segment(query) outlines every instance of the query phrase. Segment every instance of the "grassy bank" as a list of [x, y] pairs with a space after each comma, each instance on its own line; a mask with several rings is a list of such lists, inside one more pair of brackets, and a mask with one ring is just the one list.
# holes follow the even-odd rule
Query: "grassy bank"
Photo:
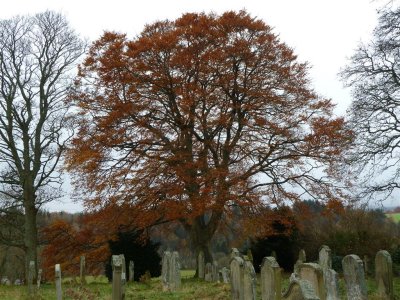
[[[192, 278], [194, 271], [182, 271], [182, 286], [180, 290], [174, 293], [162, 291], [162, 286], [159, 278], [153, 278], [147, 283], [129, 283], [126, 288], [126, 299], [139, 300], [192, 300], [196, 299], [209, 300], [226, 300], [230, 299], [230, 286], [222, 283], [210, 283], [200, 280]], [[63, 283], [63, 292], [65, 300], [111, 300], [111, 284], [107, 283], [104, 278], [96, 278], [88, 277], [88, 284], [83, 288], [76, 284], [68, 283]], [[0, 286], [0, 299], [5, 300], [24, 300], [28, 299], [25, 293], [26, 287], [10, 286]], [[35, 299], [39, 300], [55, 300], [55, 288], [54, 284], [43, 284]], [[378, 299], [376, 292], [377, 286], [372, 278], [367, 278], [369, 299], [372, 300]], [[400, 299], [400, 278], [396, 277], [394, 281], [396, 299]], [[345, 299], [345, 289], [343, 280], [341, 278], [340, 287], [341, 299]], [[283, 286], [287, 286], [288, 282], [288, 274], [285, 274]], [[258, 293], [260, 293], [260, 288], [258, 283]], [[259, 294], [258, 299], [262, 299]]]

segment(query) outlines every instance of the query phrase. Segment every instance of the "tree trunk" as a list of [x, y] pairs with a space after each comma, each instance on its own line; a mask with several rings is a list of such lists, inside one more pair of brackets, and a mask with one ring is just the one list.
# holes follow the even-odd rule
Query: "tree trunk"
[[30, 261], [34, 261], [35, 265], [33, 277], [33, 282], [37, 281], [36, 280], [37, 275], [37, 221], [36, 223], [37, 215], [37, 210], [35, 204], [35, 196], [33, 190], [33, 185], [29, 186], [24, 186], [24, 207], [25, 211], [24, 234], [25, 258], [25, 277], [27, 284], [29, 277], [29, 265]]
[[214, 212], [209, 214], [205, 214], [195, 218], [191, 224], [189, 225], [185, 223], [184, 225], [187, 231], [189, 232], [191, 241], [195, 252], [194, 252], [196, 259], [196, 270], [195, 277], [199, 277], [198, 262], [198, 257], [201, 250], [204, 254], [204, 259], [205, 263], [213, 263], [213, 259], [210, 247], [210, 243], [213, 236], [218, 226], [222, 213], [218, 212]]

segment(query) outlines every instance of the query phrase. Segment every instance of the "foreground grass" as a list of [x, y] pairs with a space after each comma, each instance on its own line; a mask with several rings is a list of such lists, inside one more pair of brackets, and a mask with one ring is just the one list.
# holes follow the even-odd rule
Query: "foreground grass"
[[[153, 278], [147, 283], [128, 283], [126, 287], [126, 299], [139, 300], [192, 300], [196, 299], [203, 300], [226, 300], [230, 299], [230, 285], [221, 283], [211, 283], [193, 278], [194, 271], [181, 271], [182, 281], [182, 285], [180, 290], [174, 293], [162, 291], [162, 286], [160, 278]], [[111, 286], [104, 277], [94, 278], [88, 277], [88, 284], [83, 288], [76, 284], [72, 283], [67, 280], [63, 283], [63, 299], [68, 300], [111, 300]], [[56, 296], [54, 284], [44, 284], [34, 299], [26, 297], [26, 287], [22, 286], [0, 286], [0, 300], [54, 300]], [[377, 287], [372, 277], [367, 279], [369, 299], [374, 300], [379, 299], [376, 294]], [[395, 298], [400, 300], [400, 278], [396, 277], [394, 280]], [[345, 292], [344, 281], [341, 279], [339, 283], [341, 299], [346, 299]], [[285, 288], [288, 284], [288, 274], [285, 274], [283, 284]], [[259, 281], [257, 289], [259, 295], [257, 299], [261, 299]]]

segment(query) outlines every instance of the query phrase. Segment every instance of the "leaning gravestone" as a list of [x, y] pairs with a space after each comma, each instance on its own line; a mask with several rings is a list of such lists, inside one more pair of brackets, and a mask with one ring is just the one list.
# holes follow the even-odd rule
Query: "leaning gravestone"
[[381, 250], [376, 253], [375, 259], [375, 278], [378, 285], [378, 294], [381, 299], [386, 300], [390, 300], [394, 299], [393, 281], [392, 260], [390, 254], [385, 250]]
[[281, 270], [275, 258], [271, 256], [272, 257], [264, 257], [261, 266], [261, 292], [262, 300], [281, 300]]
[[326, 294], [323, 276], [323, 272], [321, 267], [317, 264], [313, 263], [304, 263], [299, 265], [299, 275], [301, 279], [310, 282], [317, 296], [322, 300], [326, 300]]
[[134, 281], [134, 261], [130, 260], [129, 263], [129, 281], [132, 282]]
[[348, 255], [343, 258], [342, 263], [343, 271], [346, 287], [347, 298], [350, 300], [363, 300], [367, 299], [367, 289], [365, 279], [363, 263], [361, 259], [356, 255]]
[[316, 295], [314, 290], [311, 284], [307, 280], [295, 279], [289, 284], [289, 285], [287, 289], [284, 294], [283, 294], [281, 299], [284, 300], [320, 300], [320, 298]]
[[205, 275], [205, 259], [204, 252], [202, 251], [200, 251], [198, 257], [198, 274], [199, 278], [204, 279]]
[[205, 281], [210, 282], [212, 281], [212, 264], [208, 262], [205, 266], [205, 275], [204, 277]]
[[121, 255], [112, 255], [112, 268], [113, 272], [112, 281], [112, 300], [119, 300], [123, 299], [124, 296], [123, 291], [122, 274], [123, 266], [123, 261]]
[[56, 264], [55, 267], [55, 275], [56, 293], [56, 299], [58, 300], [62, 300], [62, 294], [61, 277], [61, 269], [60, 264]]
[[231, 286], [232, 300], [247, 300], [245, 299], [244, 298], [243, 289], [244, 265], [244, 261], [241, 257], [237, 256], [236, 256], [232, 258], [230, 265], [230, 278]]
[[243, 296], [245, 300], [255, 300], [256, 298], [256, 275], [252, 262], [248, 259], [247, 255], [244, 261], [243, 276]]

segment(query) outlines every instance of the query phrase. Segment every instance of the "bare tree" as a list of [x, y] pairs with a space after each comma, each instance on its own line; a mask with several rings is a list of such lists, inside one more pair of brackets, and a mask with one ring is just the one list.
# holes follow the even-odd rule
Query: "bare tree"
[[400, 8], [395, 8], [391, 5], [386, 5], [379, 13], [379, 22], [374, 32], [373, 40], [368, 44], [361, 44], [351, 59], [351, 62], [342, 73], [343, 78], [348, 86], [352, 87], [354, 99], [350, 109], [350, 123], [356, 137], [354, 146], [349, 156], [352, 167], [356, 166], [357, 173], [364, 175], [362, 182], [364, 186], [362, 196], [371, 196], [380, 193], [387, 197], [395, 190], [400, 188]]
[[2, 214], [19, 209], [23, 212], [24, 220], [22, 247], [26, 253], [25, 264], [26, 270], [30, 261], [34, 261], [37, 269], [37, 214], [40, 206], [60, 195], [61, 177], [57, 169], [65, 143], [69, 136], [66, 127], [68, 123], [68, 108], [63, 101], [71, 83], [71, 71], [85, 50], [85, 44], [70, 27], [63, 15], [48, 11], [34, 16], [20, 16], [7, 20], [0, 21], [0, 174]]

